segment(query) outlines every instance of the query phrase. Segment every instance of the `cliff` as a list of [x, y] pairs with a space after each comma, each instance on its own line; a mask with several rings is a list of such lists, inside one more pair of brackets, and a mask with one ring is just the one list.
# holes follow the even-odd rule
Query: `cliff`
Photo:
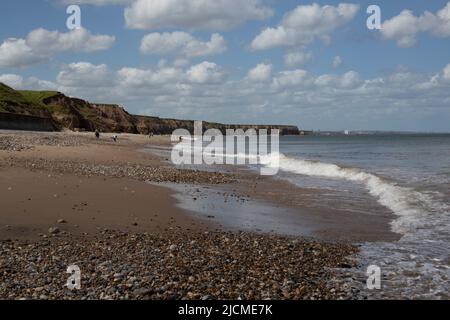
[[[12, 127], [18, 129], [29, 130], [33, 117], [41, 124], [35, 127], [52, 127], [56, 130], [67, 129], [81, 131], [93, 131], [97, 129], [103, 132], [132, 133], [148, 134], [152, 132], [156, 134], [171, 134], [175, 129], [183, 128], [193, 132], [194, 122], [190, 120], [162, 119], [162, 118], [129, 114], [123, 107], [116, 105], [91, 103], [81, 99], [69, 97], [59, 92], [49, 91], [18, 91], [0, 83], [0, 113], [15, 114], [7, 118], [16, 123], [5, 124], [5, 121], [0, 122], [0, 129], [8, 129]], [[204, 129], [216, 128], [223, 132], [227, 129], [279, 129], [281, 134], [288, 135], [298, 135], [301, 131], [295, 126], [269, 125], [231, 125], [216, 123], [204, 122]], [[26, 127], [21, 126], [20, 123], [27, 123]], [[24, 119], [20, 121], [22, 115]]]

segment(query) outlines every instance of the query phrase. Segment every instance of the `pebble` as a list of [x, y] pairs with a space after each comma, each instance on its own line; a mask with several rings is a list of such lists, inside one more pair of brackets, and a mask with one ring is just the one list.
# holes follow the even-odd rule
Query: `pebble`
[[61, 230], [57, 227], [51, 227], [48, 229], [48, 233], [51, 234], [57, 234], [61, 232]]
[[[351, 245], [335, 243], [324, 243], [300, 239], [294, 243], [287, 237], [247, 233], [215, 232], [190, 232], [179, 230], [158, 234], [125, 233], [108, 230], [88, 238], [62, 237], [51, 237], [27, 244], [16, 240], [0, 242], [0, 299], [65, 299], [69, 300], [88, 299], [156, 299], [160, 300], [179, 299], [209, 300], [246, 299], [348, 299], [353, 298], [359, 293], [333, 270], [346, 261], [348, 256], [356, 253], [357, 249]], [[66, 268], [75, 263], [80, 267], [82, 274], [82, 291], [70, 291], [64, 286], [67, 280]]]

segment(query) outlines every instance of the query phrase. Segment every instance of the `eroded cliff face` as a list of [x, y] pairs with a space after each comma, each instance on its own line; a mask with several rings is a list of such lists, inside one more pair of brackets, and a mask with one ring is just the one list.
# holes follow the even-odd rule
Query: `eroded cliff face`
[[103, 131], [133, 133], [138, 133], [136, 125], [136, 119], [131, 115], [122, 107], [117, 105], [103, 104], [91, 104], [94, 110], [99, 113], [102, 125], [100, 125], [100, 129], [103, 129], [103, 125], [106, 130]]
[[[185, 129], [193, 133], [194, 129], [194, 121], [190, 120], [164, 119], [156, 117], [132, 115], [119, 105], [90, 103], [81, 99], [71, 98], [61, 94], [43, 100], [46, 105], [54, 107], [53, 118], [61, 127], [73, 130], [82, 130], [91, 131], [98, 129], [104, 132], [130, 133], [151, 134], [170, 134], [175, 130], [181, 128]], [[271, 125], [229, 125], [216, 123], [204, 122], [203, 124], [204, 130], [215, 128], [225, 133], [227, 129], [241, 129], [245, 130], [252, 129], [258, 130], [263, 129], [279, 129], [281, 135], [299, 135], [299, 129], [295, 126]]]
[[[55, 128], [60, 130], [67, 129], [78, 131], [93, 131], [97, 129], [103, 132], [153, 134], [171, 134], [174, 130], [182, 128], [194, 133], [194, 122], [190, 120], [162, 119], [157, 117], [131, 115], [120, 105], [91, 103], [81, 99], [69, 97], [59, 92], [42, 92], [32, 91], [20, 92], [6, 86], [2, 85], [0, 92], [0, 112], [33, 116], [37, 116], [50, 119], [54, 124]], [[281, 134], [290, 134], [295, 135], [299, 134], [299, 129], [294, 126], [256, 125], [229, 125], [216, 123], [204, 122], [203, 126], [204, 130], [215, 128], [225, 133], [226, 129], [241, 129], [245, 130], [252, 129], [279, 129]]]
[[69, 129], [71, 130], [80, 129], [88, 131], [93, 131], [96, 127], [93, 120], [90, 116], [92, 113], [90, 104], [84, 100], [68, 97], [61, 93], [42, 100], [42, 101], [51, 111], [52, 118], [60, 129]]

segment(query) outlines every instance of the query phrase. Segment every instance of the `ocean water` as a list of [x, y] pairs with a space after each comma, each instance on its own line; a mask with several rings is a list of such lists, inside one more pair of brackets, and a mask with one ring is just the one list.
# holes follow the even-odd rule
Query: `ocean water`
[[[389, 210], [394, 218], [391, 227], [392, 231], [401, 235], [399, 242], [379, 243], [367, 243], [362, 245], [360, 259], [362, 263], [359, 280], [364, 279], [367, 266], [376, 265], [382, 269], [382, 290], [368, 291], [360, 280], [358, 284], [369, 297], [424, 298], [450, 298], [450, 135], [426, 134], [379, 134], [373, 135], [282, 137], [280, 148], [280, 169], [279, 178], [286, 179], [300, 186], [324, 190], [338, 200], [329, 205], [359, 212], [364, 211], [366, 200], [375, 200], [385, 209]], [[318, 197], [321, 204], [328, 205]], [[376, 210], [370, 214], [377, 214]]]
[[[450, 134], [367, 134], [361, 135], [317, 136], [293, 136], [281, 137], [279, 153], [260, 158], [264, 166], [272, 166], [273, 157], [279, 157], [279, 171], [275, 179], [285, 179], [300, 187], [318, 190], [308, 197], [309, 205], [319, 207], [329, 210], [350, 211], [363, 217], [368, 214], [374, 216], [392, 214], [391, 230], [399, 235], [400, 241], [361, 243], [360, 267], [350, 272], [353, 276], [353, 286], [358, 287], [365, 297], [374, 298], [437, 299], [450, 299]], [[382, 290], [368, 290], [365, 285], [366, 271], [369, 265], [380, 266], [382, 274]], [[211, 166], [199, 166], [200, 169], [211, 170]], [[259, 171], [259, 166], [248, 166]], [[375, 202], [378, 206], [368, 205]]]

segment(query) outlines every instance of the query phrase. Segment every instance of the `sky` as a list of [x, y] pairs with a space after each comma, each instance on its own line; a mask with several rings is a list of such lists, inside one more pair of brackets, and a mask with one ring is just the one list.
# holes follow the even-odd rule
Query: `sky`
[[[0, 6], [0, 81], [17, 89], [55, 90], [93, 102], [121, 104], [131, 113], [164, 117], [213, 121], [229, 123], [290, 124], [313, 130], [376, 130], [450, 132], [450, 2], [437, 0], [361, 1], [224, 0], [2, 0]], [[378, 5], [381, 15], [380, 28], [369, 29], [366, 23], [370, 15], [366, 9], [371, 5]], [[66, 11], [71, 4], [80, 7], [80, 28], [68, 28], [67, 20], [74, 21]]]

